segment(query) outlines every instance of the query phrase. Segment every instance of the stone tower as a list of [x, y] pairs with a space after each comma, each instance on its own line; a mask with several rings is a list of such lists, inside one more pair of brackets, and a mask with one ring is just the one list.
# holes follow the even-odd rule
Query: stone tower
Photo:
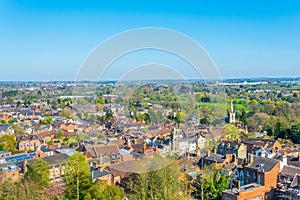
[[230, 124], [235, 123], [236, 119], [234, 118], [236, 118], [236, 114], [234, 110], [233, 103], [232, 99], [231, 102], [230, 108], [229, 119], [229, 123], [232, 123]]

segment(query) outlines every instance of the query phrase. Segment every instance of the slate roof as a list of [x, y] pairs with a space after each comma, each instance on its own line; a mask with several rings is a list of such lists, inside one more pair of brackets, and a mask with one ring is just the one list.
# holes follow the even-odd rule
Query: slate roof
[[54, 150], [47, 148], [41, 148], [41, 151], [46, 152], [52, 152]]
[[211, 153], [210, 155], [205, 158], [205, 160], [214, 161], [214, 162], [217, 161], [219, 163], [223, 163], [226, 158], [225, 156], [219, 154]]
[[11, 162], [6, 162], [8, 163], [1, 163], [0, 166], [0, 171], [4, 171], [17, 170], [17, 165], [16, 167], [15, 163]]
[[247, 138], [249, 139], [245, 139], [244, 138], [243, 143], [248, 144], [259, 146], [263, 146], [267, 145], [267, 147], [272, 147], [276, 141], [276, 140], [267, 139]]
[[38, 135], [17, 135], [16, 140], [18, 142], [23, 141], [25, 141], [30, 140], [28, 141], [35, 140], [40, 140], [41, 138], [40, 139]]
[[226, 140], [222, 141], [219, 145], [219, 147], [224, 147], [222, 148], [237, 150], [240, 145], [241, 144], [236, 141], [229, 141]]
[[300, 167], [300, 161], [299, 157], [289, 156], [287, 156], [287, 164], [290, 165]]
[[252, 163], [246, 166], [249, 168], [250, 168], [254, 169], [259, 170], [263, 169], [265, 173], [266, 172], [271, 171], [276, 165], [279, 161], [274, 159], [263, 157], [258, 156], [254, 156], [254, 159]]
[[130, 155], [131, 153], [131, 151], [124, 149], [120, 149], [120, 155], [127, 156], [125, 155]]
[[0, 133], [1, 131], [6, 132], [8, 128], [8, 126], [7, 125], [0, 125]]
[[92, 179], [96, 179], [103, 176], [111, 174], [111, 172], [107, 170], [92, 170]]
[[35, 152], [27, 154], [23, 153], [25, 154], [19, 154], [7, 157], [4, 159], [6, 162], [10, 162], [10, 161], [15, 163], [16, 164], [17, 164], [24, 161], [25, 160], [29, 160], [35, 158], [37, 156]]
[[73, 155], [76, 151], [74, 149], [68, 148], [60, 148], [62, 149], [57, 149], [56, 152], [60, 154], [67, 154], [69, 156]]
[[[69, 157], [67, 154], [61, 153], [62, 154], [58, 154], [44, 157], [41, 159], [43, 160], [48, 163], [49, 163], [50, 167], [51, 166], [62, 163], [66, 163]], [[29, 159], [28, 164], [30, 164], [35, 160], [30, 160]]]

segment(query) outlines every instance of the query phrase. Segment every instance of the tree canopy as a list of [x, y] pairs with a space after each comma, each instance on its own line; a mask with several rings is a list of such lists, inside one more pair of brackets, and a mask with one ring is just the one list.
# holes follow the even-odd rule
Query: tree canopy
[[50, 165], [46, 162], [40, 158], [37, 159], [33, 161], [34, 162], [28, 165], [26, 175], [25, 173], [25, 178], [31, 181], [35, 182], [39, 185], [43, 187], [45, 187], [49, 185], [50, 183], [50, 173], [49, 168], [50, 170]]
[[124, 196], [124, 192], [123, 188], [119, 187], [115, 185], [110, 185], [105, 181], [100, 181], [100, 182], [92, 186], [88, 191], [85, 197], [84, 196], [84, 200], [119, 200], [123, 198]]
[[228, 178], [222, 173], [222, 169], [212, 165], [213, 166], [204, 169], [204, 173], [196, 180], [194, 181], [193, 185], [194, 187], [193, 196], [198, 199], [209, 199], [214, 200], [221, 199], [222, 194], [222, 190], [223, 191], [228, 188]]
[[9, 134], [5, 134], [1, 136], [0, 137], [0, 150], [6, 151], [8, 152], [15, 153], [17, 151], [16, 146], [16, 139], [14, 135]]
[[92, 181], [91, 176], [90, 167], [86, 161], [84, 155], [78, 152], [76, 152], [71, 156], [70, 156], [67, 162], [65, 170], [65, 175], [64, 177], [65, 181], [65, 185], [68, 197], [76, 199], [83, 199], [92, 185]]
[[[140, 174], [134, 174], [131, 178], [131, 183], [130, 183], [133, 196], [132, 198], [138, 200], [154, 200], [159, 199], [170, 200], [174, 200], [189, 199], [188, 195], [186, 195], [186, 191], [183, 190], [183, 186], [180, 180], [180, 169], [179, 165], [177, 161], [173, 161], [169, 158], [163, 158], [156, 155], [148, 166], [140, 166], [144, 169], [149, 172], [138, 173]], [[163, 168], [157, 169], [157, 166], [164, 166]], [[166, 163], [167, 161], [168, 165], [165, 166]]]

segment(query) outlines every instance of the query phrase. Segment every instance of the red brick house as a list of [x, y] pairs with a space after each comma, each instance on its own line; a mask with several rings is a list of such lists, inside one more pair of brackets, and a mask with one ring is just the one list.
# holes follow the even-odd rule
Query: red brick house
[[265, 139], [250, 138], [243, 140], [243, 143], [247, 145], [247, 150], [248, 154], [254, 154], [256, 149], [259, 147], [262, 148], [267, 148], [277, 150], [281, 150], [282, 148], [281, 144], [276, 140], [269, 139]]
[[17, 145], [18, 150], [23, 151], [30, 150], [34, 150], [42, 144], [42, 143], [37, 135], [29, 135], [27, 136], [18, 136], [16, 137]]
[[251, 155], [249, 160], [249, 164], [244, 167], [245, 185], [240, 187], [239, 181], [237, 188], [232, 189], [224, 191], [222, 195], [222, 200], [245, 200], [243, 199], [252, 200], [263, 200], [267, 199], [270, 200], [274, 199], [275, 191], [274, 189], [277, 187], [277, 179], [280, 169], [280, 162], [277, 160], [269, 158], [257, 156], [253, 156]]

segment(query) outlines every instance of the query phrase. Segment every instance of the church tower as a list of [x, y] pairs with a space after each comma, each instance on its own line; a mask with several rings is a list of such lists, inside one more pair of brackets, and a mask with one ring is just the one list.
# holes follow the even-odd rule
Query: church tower
[[178, 136], [176, 126], [175, 126], [173, 131], [172, 144], [172, 150], [173, 152], [177, 152], [178, 150]]
[[232, 123], [230, 124], [235, 123], [236, 119], [234, 118], [236, 118], [236, 114], [234, 110], [233, 103], [232, 99], [231, 102], [230, 108], [229, 119], [229, 123]]

